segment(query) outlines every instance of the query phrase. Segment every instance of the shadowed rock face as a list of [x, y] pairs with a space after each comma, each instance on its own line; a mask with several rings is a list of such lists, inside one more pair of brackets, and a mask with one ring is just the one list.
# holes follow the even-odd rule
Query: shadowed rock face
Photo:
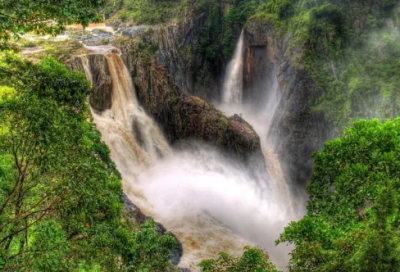
[[245, 81], [244, 97], [248, 99], [260, 96], [260, 92], [267, 91], [260, 88], [265, 80], [273, 76], [277, 79], [282, 98], [275, 113], [269, 136], [278, 138], [276, 149], [282, 162], [289, 180], [294, 184], [303, 185], [309, 180], [312, 172], [312, 161], [310, 154], [322, 148], [323, 144], [329, 137], [332, 130], [331, 125], [325, 122], [322, 114], [313, 112], [310, 108], [311, 104], [320, 96], [321, 91], [316, 88], [307, 71], [292, 59], [293, 54], [301, 54], [299, 48], [289, 49], [288, 39], [276, 34], [273, 23], [262, 23], [256, 20], [252, 20], [245, 29], [246, 52], [245, 57]]
[[106, 57], [101, 55], [88, 55], [88, 61], [89, 67], [92, 75], [93, 83], [93, 91], [89, 97], [89, 101], [92, 108], [98, 111], [103, 111], [111, 108], [112, 94], [112, 79], [110, 73], [109, 68]]
[[[87, 67], [90, 71], [92, 79], [93, 88], [90, 94], [89, 98], [89, 102], [92, 108], [98, 111], [103, 111], [111, 108], [112, 96], [112, 80], [106, 56], [100, 55], [87, 55], [87, 64], [86, 62]], [[84, 61], [81, 57], [77, 56], [72, 58], [72, 60], [66, 65], [71, 69], [80, 71], [85, 73], [84, 65]]]
[[232, 117], [228, 118], [224, 115], [212, 105], [195, 96], [188, 96], [182, 95], [175, 101], [171, 101], [170, 107], [172, 108], [171, 125], [169, 126], [171, 129], [169, 133], [171, 140], [179, 140], [181, 137], [198, 139], [217, 146], [227, 153], [233, 154], [240, 158], [247, 160], [250, 155], [259, 154], [260, 150], [260, 142], [259, 137], [247, 122], [236, 115]]

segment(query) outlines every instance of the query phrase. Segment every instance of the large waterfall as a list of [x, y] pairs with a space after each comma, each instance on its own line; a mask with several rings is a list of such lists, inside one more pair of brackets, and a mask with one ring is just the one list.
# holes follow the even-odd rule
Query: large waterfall
[[[92, 111], [94, 121], [102, 134], [102, 138], [111, 150], [111, 157], [122, 175], [125, 193], [145, 213], [151, 216], [176, 235], [183, 246], [184, 254], [179, 265], [197, 271], [199, 261], [206, 258], [214, 258], [222, 251], [232, 254], [239, 255], [245, 245], [257, 245], [267, 250], [270, 254], [271, 258], [280, 268], [284, 268], [289, 258], [286, 246], [275, 247], [274, 242], [288, 221], [287, 205], [279, 195], [275, 196], [259, 183], [246, 168], [220, 155], [214, 148], [187, 141], [180, 149], [172, 149], [155, 123], [138, 104], [130, 76], [120, 56], [114, 50], [91, 47], [92, 53], [106, 56], [113, 83], [112, 105], [110, 110], [102, 112]], [[85, 56], [81, 58], [88, 79], [92, 78], [90, 73], [91, 68]], [[265, 183], [269, 182], [265, 176]]]

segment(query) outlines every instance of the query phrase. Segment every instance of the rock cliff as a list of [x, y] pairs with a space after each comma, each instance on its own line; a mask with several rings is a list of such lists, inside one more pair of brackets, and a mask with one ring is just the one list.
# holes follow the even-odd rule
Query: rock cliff
[[275, 149], [278, 153], [286, 174], [289, 181], [295, 184], [306, 184], [312, 172], [312, 163], [311, 154], [322, 147], [324, 141], [328, 139], [332, 130], [331, 125], [324, 121], [323, 114], [313, 112], [310, 107], [315, 100], [321, 95], [321, 91], [316, 88], [307, 71], [304, 67], [293, 59], [293, 52], [300, 49], [289, 47], [290, 37], [285, 37], [276, 33], [273, 23], [266, 23], [253, 19], [248, 24], [245, 30], [245, 42], [246, 46], [244, 76], [244, 100], [258, 101], [270, 88], [274, 78], [277, 82], [282, 96], [272, 121], [272, 126], [267, 137], [277, 138]]

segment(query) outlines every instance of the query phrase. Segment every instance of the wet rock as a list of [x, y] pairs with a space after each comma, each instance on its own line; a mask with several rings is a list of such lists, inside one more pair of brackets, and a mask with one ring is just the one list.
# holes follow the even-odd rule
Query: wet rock
[[111, 108], [112, 98], [112, 78], [110, 73], [107, 58], [103, 55], [98, 54], [88, 55], [89, 66], [92, 75], [93, 83], [93, 91], [89, 97], [89, 101], [92, 108], [98, 111], [103, 111]]
[[134, 220], [137, 224], [141, 224], [145, 222], [147, 220], [151, 218], [142, 213], [142, 211], [132, 202], [130, 200], [125, 193], [122, 196], [123, 204], [124, 202], [123, 210], [128, 216], [130, 219]]
[[235, 117], [228, 118], [211, 104], [207, 103], [199, 97], [181, 95], [176, 101], [172, 101], [171, 106], [174, 115], [171, 119], [172, 121], [168, 127], [170, 136], [173, 136], [173, 139], [178, 140], [183, 138], [188, 139], [199, 139], [216, 146], [226, 153], [231, 154], [246, 161], [252, 156], [259, 153], [260, 149], [260, 140], [258, 135], [248, 123], [243, 119]]
[[122, 36], [133, 37], [137, 35], [141, 32], [147, 29], [149, 27], [145, 26], [133, 26], [135, 27], [130, 27], [119, 31]]
[[94, 29], [90, 32], [95, 36], [98, 36], [99, 37], [108, 39], [112, 37], [113, 35], [112, 33], [105, 31], [101, 29]]

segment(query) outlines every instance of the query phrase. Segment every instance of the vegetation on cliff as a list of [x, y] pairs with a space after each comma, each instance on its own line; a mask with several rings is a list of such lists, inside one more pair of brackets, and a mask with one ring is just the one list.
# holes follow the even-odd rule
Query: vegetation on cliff
[[[39, 0], [38, 1], [22, 0], [2, 0], [0, 3], [0, 32], [1, 48], [10, 47], [8, 42], [12, 39], [18, 39], [21, 35], [29, 32], [33, 32], [40, 35], [47, 34], [55, 35], [62, 32], [67, 24], [75, 23], [79, 23], [86, 26], [89, 22], [101, 20], [98, 10], [105, 2], [104, 0], [83, 0], [79, 1], [69, 0], [63, 0], [55, 2]], [[51, 20], [52, 23], [47, 23]]]
[[306, 69], [322, 93], [318, 100], [313, 102], [313, 110], [324, 114], [326, 120], [334, 124], [337, 133], [341, 132], [345, 126], [351, 126], [352, 122], [360, 118], [392, 118], [398, 116], [399, 111], [398, 90], [399, 78], [396, 73], [399, 69], [400, 51], [400, 37], [397, 30], [399, 22], [396, 16], [398, 0], [378, 1], [341, 1], [337, 0], [319, 1], [300, 0], [296, 1], [280, 1], [272, 0], [260, 6], [253, 19], [270, 22], [274, 24], [278, 34], [288, 37], [292, 41], [287, 53], [292, 56], [292, 60], [301, 69]]
[[190, 0], [120, 0], [110, 2], [108, 5], [108, 10], [115, 12], [113, 21], [119, 20], [123, 22], [134, 22], [136, 25], [145, 24], [176, 23], [182, 19], [189, 7]]
[[[11, 52], [2, 52], [0, 56], [0, 271], [164, 271], [169, 268], [172, 250], [177, 243], [174, 237], [157, 233], [154, 222], [150, 221], [140, 225], [123, 213], [121, 178], [109, 156], [108, 147], [100, 140], [100, 134], [90, 120], [91, 116], [86, 100], [91, 88], [82, 73], [70, 71], [53, 59], [44, 59], [35, 63], [22, 59]], [[97, 18], [97, 12], [103, 1], [58, 1], [56, 5], [46, 1], [3, 1], [0, 5], [0, 27], [2, 48], [10, 48], [11, 34], [17, 40], [22, 33], [34, 30], [38, 34], [55, 34], [62, 30], [67, 23], [78, 22], [85, 24]], [[48, 19], [54, 19], [54, 24], [48, 24]]]
[[[4, 54], [1, 60], [0, 74], [2, 81], [0, 105], [0, 144], [1, 191], [0, 226], [0, 252], [5, 271], [15, 271], [23, 268], [34, 271], [138, 271], [146, 268], [155, 271], [163, 271], [169, 264], [170, 254], [176, 243], [172, 236], [159, 236], [151, 223], [146, 223], [141, 227], [131, 223], [122, 213], [121, 178], [109, 156], [109, 150], [100, 139], [100, 135], [93, 123], [87, 121], [91, 116], [85, 101], [90, 87], [83, 74], [69, 71], [62, 65], [51, 59], [46, 59], [37, 64], [22, 60], [12, 54]], [[156, 255], [158, 260], [154, 262]]]
[[326, 143], [323, 151], [314, 154], [315, 164], [314, 173], [310, 184], [307, 189], [309, 196], [306, 216], [298, 222], [290, 224], [281, 236], [279, 242], [287, 242], [295, 244], [290, 265], [290, 271], [372, 271], [380, 272], [389, 271], [397, 271], [400, 266], [400, 251], [398, 246], [400, 241], [399, 228], [399, 200], [400, 192], [399, 188], [400, 150], [400, 118], [381, 123], [377, 120], [368, 121], [364, 120], [357, 121], [352, 128], [346, 129], [342, 137]]

